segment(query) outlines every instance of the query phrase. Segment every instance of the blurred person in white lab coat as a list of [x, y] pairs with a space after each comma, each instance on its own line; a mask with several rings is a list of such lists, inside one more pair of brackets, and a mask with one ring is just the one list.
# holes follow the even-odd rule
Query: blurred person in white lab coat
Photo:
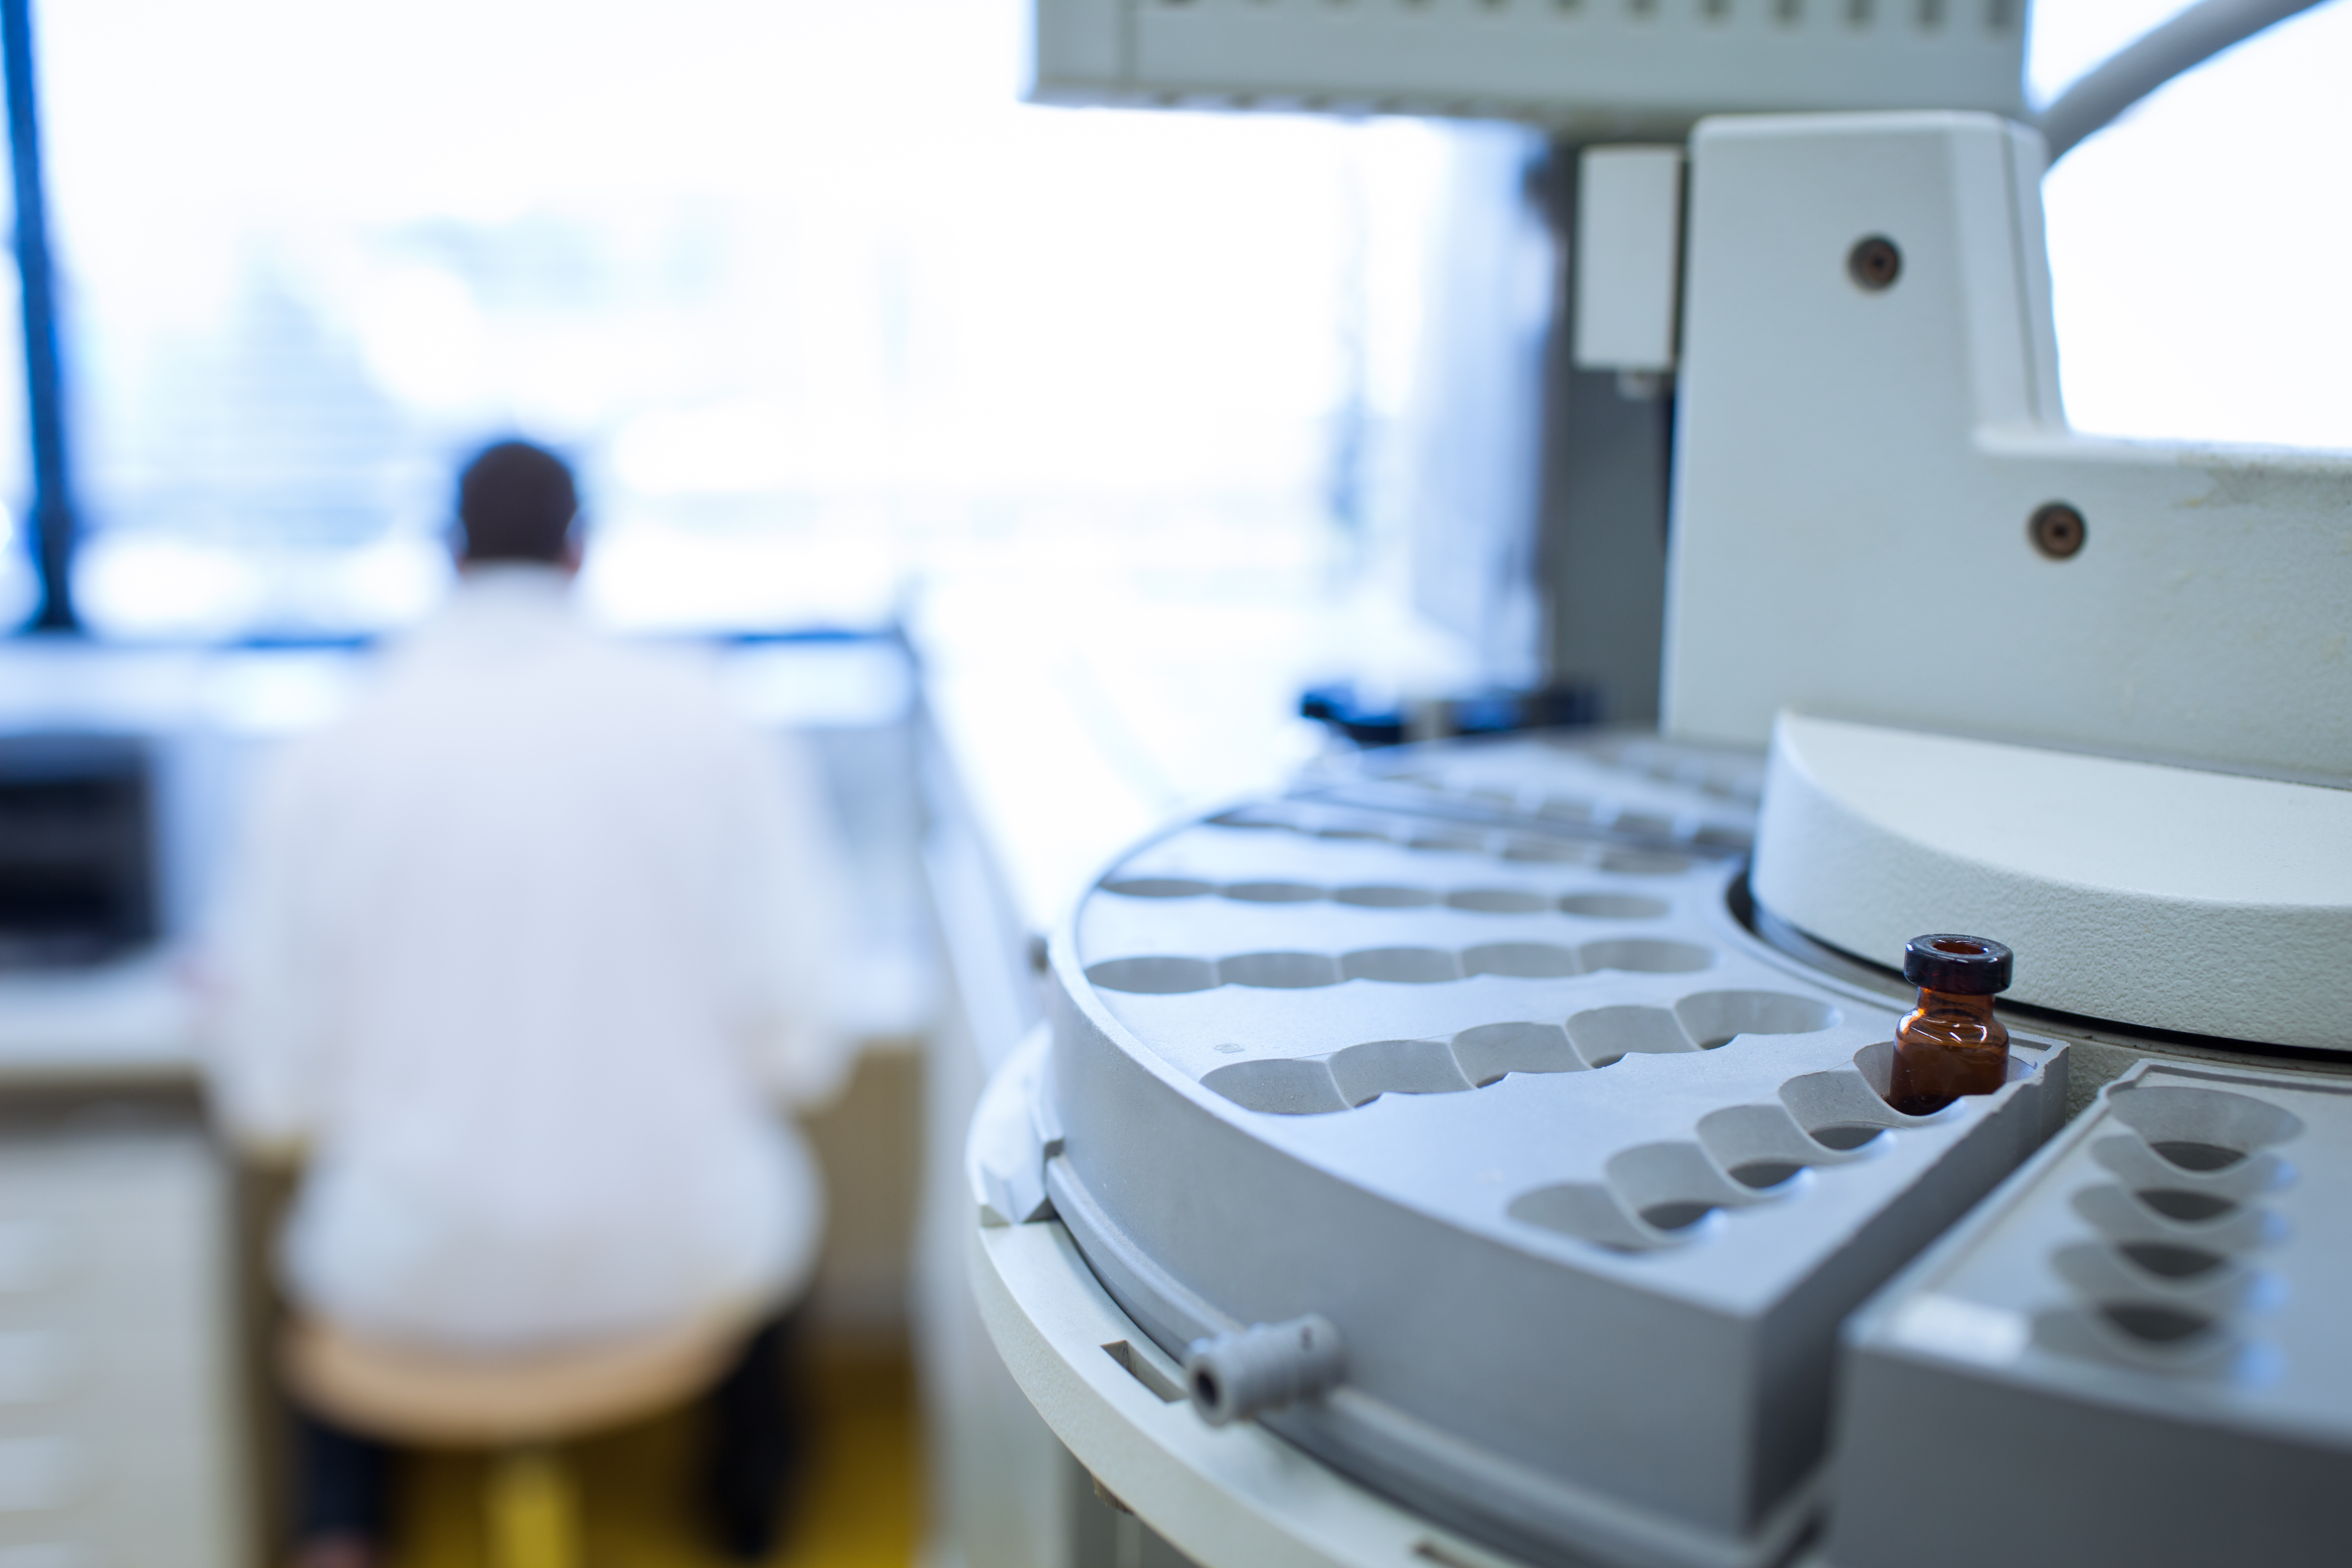
[[[283, 1286], [297, 1308], [357, 1336], [457, 1351], [527, 1352], [729, 1319], [759, 1331], [711, 1401], [710, 1522], [731, 1554], [756, 1558], [769, 1547], [792, 1455], [778, 1325], [810, 1281], [824, 1226], [820, 1174], [784, 1109], [829, 1098], [848, 1066], [826, 994], [832, 880], [809, 784], [781, 740], [754, 733], [726, 709], [708, 667], [688, 651], [627, 645], [593, 633], [573, 612], [569, 589], [579, 561], [574, 481], [563, 462], [538, 447], [509, 441], [483, 450], [460, 479], [458, 582], [445, 610], [386, 653], [367, 693], [341, 723], [289, 749], [262, 788], [214, 938], [215, 1104], [247, 1147], [302, 1152], [305, 1173], [278, 1254]], [[297, 1561], [318, 1568], [380, 1563], [385, 1530], [385, 1450], [309, 1415]]]

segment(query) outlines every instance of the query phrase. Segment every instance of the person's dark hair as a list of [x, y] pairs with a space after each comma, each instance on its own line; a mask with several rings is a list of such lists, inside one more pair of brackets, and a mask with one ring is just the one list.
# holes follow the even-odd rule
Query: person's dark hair
[[560, 563], [565, 559], [570, 530], [579, 508], [573, 478], [567, 465], [551, 452], [527, 442], [509, 439], [487, 447], [464, 468], [458, 483], [457, 510], [465, 558], [470, 563], [507, 561]]

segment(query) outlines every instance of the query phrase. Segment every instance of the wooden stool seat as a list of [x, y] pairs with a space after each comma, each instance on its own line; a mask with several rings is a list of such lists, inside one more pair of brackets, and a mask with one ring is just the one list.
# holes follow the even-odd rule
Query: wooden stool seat
[[467, 1352], [368, 1338], [321, 1320], [297, 1319], [280, 1342], [280, 1363], [289, 1384], [302, 1403], [352, 1430], [386, 1440], [418, 1445], [494, 1447], [548, 1443], [619, 1425], [692, 1400], [715, 1383], [739, 1352], [751, 1327], [744, 1319], [728, 1315], [622, 1340], [589, 1342], [521, 1353]]
[[740, 1350], [752, 1326], [740, 1316], [709, 1319], [629, 1339], [565, 1346], [522, 1354], [470, 1353], [368, 1338], [321, 1320], [297, 1319], [278, 1347], [285, 1380], [301, 1403], [356, 1432], [396, 1443], [496, 1449], [484, 1479], [484, 1520], [490, 1568], [579, 1568], [583, 1559], [580, 1504], [569, 1469], [553, 1444], [688, 1402], [715, 1384]]

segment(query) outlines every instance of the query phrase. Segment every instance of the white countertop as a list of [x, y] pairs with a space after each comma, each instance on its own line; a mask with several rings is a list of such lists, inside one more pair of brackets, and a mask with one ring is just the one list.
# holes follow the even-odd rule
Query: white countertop
[[0, 973], [0, 1083], [20, 1086], [51, 1083], [190, 1081], [195, 1074], [195, 1000], [173, 952], [152, 947], [123, 959], [85, 968]]
[[1095, 596], [1013, 581], [991, 585], [964, 584], [926, 602], [913, 626], [930, 714], [1017, 913], [1032, 932], [1047, 932], [1110, 859], [1160, 826], [1214, 803], [1277, 788], [1331, 744], [1321, 726], [1297, 717], [1298, 697], [1307, 687], [1376, 667], [1390, 679], [1420, 668], [1433, 686], [1455, 678], [1443, 650], [1412, 646], [1416, 633], [1368, 612], [1362, 601], [1299, 602], [1277, 597]]

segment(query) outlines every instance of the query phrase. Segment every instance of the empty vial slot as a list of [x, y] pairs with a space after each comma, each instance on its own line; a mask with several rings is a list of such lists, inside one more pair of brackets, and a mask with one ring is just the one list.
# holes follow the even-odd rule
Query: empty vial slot
[[1687, 1033], [1704, 1049], [1716, 1049], [1741, 1035], [1789, 1035], [1816, 1032], [1835, 1026], [1841, 1016], [1835, 1008], [1814, 999], [1787, 994], [1759, 991], [1702, 992], [1677, 1001], [1674, 1009]]
[[1430, 889], [1389, 885], [1342, 887], [1330, 895], [1333, 901], [1345, 905], [1379, 909], [1402, 909], [1426, 907], [1436, 903], [1438, 895]]
[[1561, 820], [1582, 822], [1591, 821], [1594, 815], [1594, 804], [1587, 798], [1554, 795], [1545, 797], [1538, 810], [1538, 816]]
[[1216, 1068], [1202, 1078], [1202, 1085], [1247, 1110], [1279, 1114], [1313, 1114], [1332, 1112], [1349, 1109], [1327, 1061], [1318, 1059], [1270, 1059], [1236, 1063]]
[[2033, 1342], [2043, 1351], [2144, 1373], [2154, 1372], [2175, 1377], [2231, 1378], [2242, 1348], [2213, 1318], [2194, 1310], [2126, 1297], [2036, 1313], [2032, 1330]]
[[2191, 1140], [2168, 1140], [2151, 1142], [2151, 1147], [2158, 1154], [2184, 1170], [2199, 1173], [2209, 1173], [2226, 1169], [2246, 1158], [2245, 1152], [2224, 1146]]
[[1677, 875], [1688, 870], [1693, 863], [1688, 858], [1671, 854], [1639, 851], [1615, 850], [1602, 855], [1598, 863], [1602, 869], [1626, 875]]
[[1671, 818], [1643, 813], [1619, 811], [1611, 826], [1616, 831], [1655, 837], [1670, 837], [1674, 826]]
[[1512, 1072], [1544, 1073], [1583, 1070], [1587, 1065], [1570, 1044], [1565, 1030], [1556, 1025], [1528, 1022], [1504, 1022], [1475, 1026], [1454, 1035], [1450, 1045], [1462, 1074], [1474, 1085], [1484, 1087]]
[[1579, 951], [1582, 965], [1587, 971], [1613, 970], [1634, 973], [1690, 973], [1706, 968], [1715, 962], [1713, 950], [1694, 944], [1651, 939], [1621, 939], [1589, 942]]
[[2292, 1182], [2296, 1172], [2270, 1150], [2262, 1150], [2213, 1171], [2189, 1171], [2157, 1153], [2138, 1133], [2117, 1130], [2114, 1136], [2091, 1142], [2091, 1158], [2111, 1170], [2128, 1187], [2192, 1187], [2199, 1192], [2215, 1192], [2241, 1204]]
[[1628, 1054], [1666, 1054], [1696, 1051], [1696, 1047], [1669, 1010], [1635, 1005], [1626, 1005], [1589, 1010], [1573, 1016], [1566, 1021], [1566, 1031], [1580, 1055], [1594, 1068], [1606, 1067]]
[[2263, 1148], [2288, 1141], [2303, 1131], [2300, 1120], [2281, 1107], [2244, 1094], [2168, 1085], [2133, 1084], [2108, 1091], [2110, 1114], [2141, 1136], [2158, 1155], [2180, 1170], [2200, 1173], [2227, 1171]]
[[1221, 889], [1222, 897], [1240, 901], [1264, 903], [1297, 903], [1321, 900], [1326, 895], [1325, 889], [1319, 886], [1286, 881], [1252, 881], [1227, 885]]
[[1693, 837], [1694, 842], [1706, 847], [1730, 849], [1747, 849], [1752, 845], [1752, 835], [1747, 828], [1717, 824], [1707, 824], [1700, 826]]
[[1608, 1181], [1625, 1207], [1662, 1232], [1680, 1231], [1695, 1225], [1713, 1210], [1755, 1202], [1759, 1194], [1727, 1178], [1697, 1143], [1674, 1142], [1641, 1145], [1612, 1155], [1606, 1167]]
[[1917, 1124], [1922, 1119], [1906, 1117], [1892, 1109], [1862, 1073], [1847, 1068], [1800, 1076], [1780, 1085], [1779, 1098], [1809, 1137], [1832, 1152], [1857, 1151], [1889, 1128]]
[[[2150, 1243], [2179, 1245], [2233, 1257], [2250, 1252], [2276, 1238], [2280, 1223], [2265, 1210], [2235, 1204], [2201, 1220], [2187, 1220], [2167, 1214], [2142, 1201], [2136, 1191], [2114, 1184], [2099, 1184], [2078, 1190], [2071, 1200], [2074, 1211], [2114, 1244]], [[2185, 1197], [2212, 1196], [2209, 1194], [2184, 1193]]]
[[1216, 966], [1217, 979], [1225, 984], [1248, 987], [1276, 989], [1312, 988], [1338, 984], [1341, 977], [1337, 962], [1328, 955], [1310, 952], [1277, 952], [1237, 955], [1220, 960]]
[[1242, 807], [1219, 814], [1206, 819], [1210, 826], [1244, 830], [1295, 830], [1297, 825], [1294, 819], [1285, 815], [1256, 808]]
[[1374, 1041], [1347, 1047], [1329, 1058], [1332, 1074], [1343, 1097], [1350, 1105], [1361, 1105], [1385, 1093], [1425, 1094], [1462, 1092], [1474, 1087], [1457, 1065], [1444, 1039], [1427, 1038]]
[[2213, 1171], [2191, 1172], [2163, 1157], [2142, 1137], [2126, 1130], [2095, 1139], [2090, 1146], [2093, 1158], [2131, 1189], [2181, 1187], [2217, 1194], [2242, 1203], [2286, 1184], [2294, 1173], [2274, 1151], [2260, 1151]]
[[1512, 978], [1548, 979], [1572, 976], [1582, 972], [1576, 952], [1566, 947], [1537, 942], [1505, 942], [1476, 945], [1461, 952], [1461, 966], [1465, 974], [1484, 974]]
[[2100, 1304], [2099, 1314], [2110, 1326], [2131, 1338], [2147, 1344], [2169, 1347], [2178, 1345], [2213, 1330], [2214, 1319], [2171, 1304], [2144, 1301], [2113, 1301]]
[[1141, 956], [1104, 961], [1088, 966], [1086, 972], [1088, 981], [1097, 988], [1138, 994], [1170, 994], [1202, 991], [1213, 988], [1219, 983], [1217, 966], [1204, 959], [1170, 956]]
[[1752, 1104], [1721, 1108], [1702, 1119], [1696, 1129], [1700, 1142], [1719, 1166], [1743, 1185], [1759, 1191], [1780, 1187], [1806, 1167], [1832, 1162], [1832, 1157], [1800, 1126], [1783, 1105]]
[[1673, 1245], [1683, 1237], [1637, 1222], [1626, 1212], [1611, 1188], [1590, 1183], [1559, 1184], [1519, 1194], [1506, 1211], [1514, 1220], [1628, 1253], [1648, 1251]]
[[1404, 846], [1408, 850], [1425, 853], [1459, 854], [1478, 854], [1484, 851], [1485, 840], [1483, 835], [1463, 832], [1429, 832], [1416, 835], [1407, 839]]
[[2203, 1224], [2225, 1217], [2238, 1209], [2238, 1203], [2217, 1193], [2173, 1188], [2135, 1189], [2134, 1196], [2146, 1206], [2167, 1218], [2184, 1224]]
[[1644, 920], [1660, 918], [1668, 913], [1671, 906], [1664, 900], [1640, 895], [1612, 893], [1580, 893], [1562, 896], [1557, 902], [1561, 912], [1590, 919], [1609, 920]]
[[1141, 878], [1105, 881], [1101, 890], [1123, 897], [1144, 899], [1178, 899], [1205, 896], [1217, 890], [1207, 882], [1174, 878]]
[[1449, 907], [1475, 913], [1517, 915], [1544, 911], [1549, 902], [1543, 894], [1524, 889], [1488, 888], [1458, 889], [1445, 894], [1444, 901]]
[[1501, 857], [1507, 861], [1549, 864], [1590, 862], [1593, 853], [1586, 846], [1559, 840], [1516, 838], [1506, 843]]
[[1341, 970], [1347, 979], [1395, 984], [1422, 984], [1446, 983], [1460, 978], [1461, 972], [1453, 954], [1442, 950], [1409, 947], [1360, 950], [1345, 954], [1340, 962]]
[[[2218, 1251], [2191, 1246], [2157, 1242], [2134, 1242], [2118, 1247], [2086, 1242], [2062, 1248], [2053, 1260], [2054, 1270], [2085, 1300], [2165, 1300], [2189, 1310], [2218, 1317], [2233, 1312], [2245, 1304], [2252, 1292], [2257, 1277]], [[2141, 1257], [2175, 1272], [2164, 1273], [2135, 1260]]]
[[1314, 830], [1314, 837], [1336, 841], [1376, 841], [1384, 839], [1387, 836], [1377, 828], [1366, 826], [1343, 824], [1329, 826]]
[[2123, 1244], [2118, 1250], [2136, 1266], [2160, 1279], [2192, 1281], [2219, 1268], [2228, 1261], [2223, 1256], [2200, 1248], [2166, 1242], [2138, 1242]]

